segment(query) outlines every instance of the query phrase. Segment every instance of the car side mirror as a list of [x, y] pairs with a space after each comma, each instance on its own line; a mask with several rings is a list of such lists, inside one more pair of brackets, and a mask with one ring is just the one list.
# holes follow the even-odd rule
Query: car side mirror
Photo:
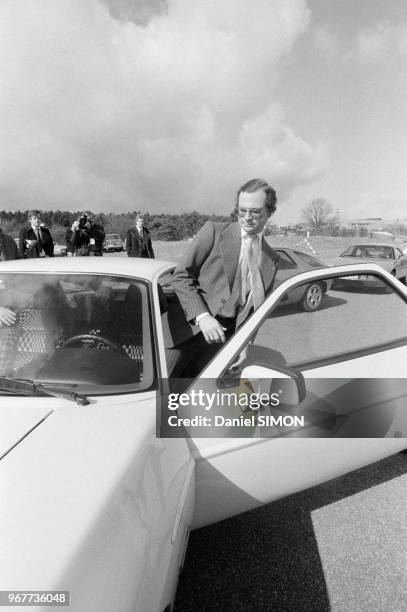
[[249, 365], [243, 368], [240, 376], [240, 380], [253, 389], [253, 393], [264, 393], [270, 395], [277, 394], [279, 399], [279, 404], [283, 406], [295, 406], [302, 402], [306, 396], [306, 389], [304, 377], [299, 371], [275, 365], [271, 368], [266, 364], [257, 363]]

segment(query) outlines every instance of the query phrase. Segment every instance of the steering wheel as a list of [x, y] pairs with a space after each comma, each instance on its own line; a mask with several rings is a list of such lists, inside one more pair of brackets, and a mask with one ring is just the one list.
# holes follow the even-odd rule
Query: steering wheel
[[60, 348], [66, 348], [73, 345], [78, 344], [84, 344], [90, 341], [94, 344], [94, 348], [99, 348], [96, 346], [96, 342], [103, 343], [111, 349], [127, 356], [127, 354], [123, 347], [119, 345], [119, 344], [99, 335], [87, 334], [80, 334], [71, 337], [64, 341]]

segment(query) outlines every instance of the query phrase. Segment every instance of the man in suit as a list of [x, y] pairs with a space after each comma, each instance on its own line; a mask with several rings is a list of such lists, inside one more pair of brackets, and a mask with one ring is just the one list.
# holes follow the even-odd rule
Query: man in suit
[[24, 227], [20, 230], [19, 239], [19, 250], [20, 256], [24, 258], [53, 257], [54, 251], [54, 245], [52, 237], [48, 229], [41, 224], [40, 212], [37, 210], [33, 210], [28, 212], [28, 220], [30, 224], [28, 227]]
[[279, 257], [264, 239], [264, 230], [267, 220], [276, 210], [276, 192], [264, 179], [252, 179], [241, 187], [237, 194], [237, 205], [238, 222], [220, 223], [209, 221], [200, 229], [190, 247], [174, 272], [172, 285], [184, 312], [187, 326], [181, 322], [169, 321], [173, 341], [167, 344], [167, 348], [173, 347], [182, 354], [171, 358], [171, 351], [167, 351], [170, 361], [177, 360], [177, 369], [173, 369], [173, 376], [193, 377], [197, 375], [232, 334], [263, 301], [273, 288]]
[[126, 250], [129, 257], [154, 258], [154, 253], [149, 232], [146, 227], [144, 227], [144, 218], [140, 215], [135, 218], [135, 226], [126, 231]]

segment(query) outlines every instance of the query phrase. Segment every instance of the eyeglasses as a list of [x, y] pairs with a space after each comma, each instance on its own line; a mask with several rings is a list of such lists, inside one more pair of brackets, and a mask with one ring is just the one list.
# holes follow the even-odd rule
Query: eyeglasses
[[247, 215], [245, 214], [250, 214], [251, 217], [257, 218], [261, 216], [264, 211], [264, 209], [250, 209], [240, 208], [239, 207], [238, 212], [239, 217], [243, 217]]

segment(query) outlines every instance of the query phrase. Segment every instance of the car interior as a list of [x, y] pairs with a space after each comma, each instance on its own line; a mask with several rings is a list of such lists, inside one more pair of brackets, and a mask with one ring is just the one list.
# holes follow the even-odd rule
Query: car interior
[[[144, 373], [143, 362], [146, 344], [150, 344], [149, 323], [142, 320], [148, 318], [147, 291], [145, 286], [109, 277], [78, 277], [65, 280], [52, 279], [38, 283], [34, 292], [21, 300], [23, 307], [16, 303], [9, 305], [17, 317], [13, 326], [2, 328], [0, 336], [0, 372], [4, 375], [22, 378], [33, 378], [62, 383], [70, 382], [103, 385], [142, 383]], [[147, 349], [148, 362], [151, 357], [151, 347]]]

